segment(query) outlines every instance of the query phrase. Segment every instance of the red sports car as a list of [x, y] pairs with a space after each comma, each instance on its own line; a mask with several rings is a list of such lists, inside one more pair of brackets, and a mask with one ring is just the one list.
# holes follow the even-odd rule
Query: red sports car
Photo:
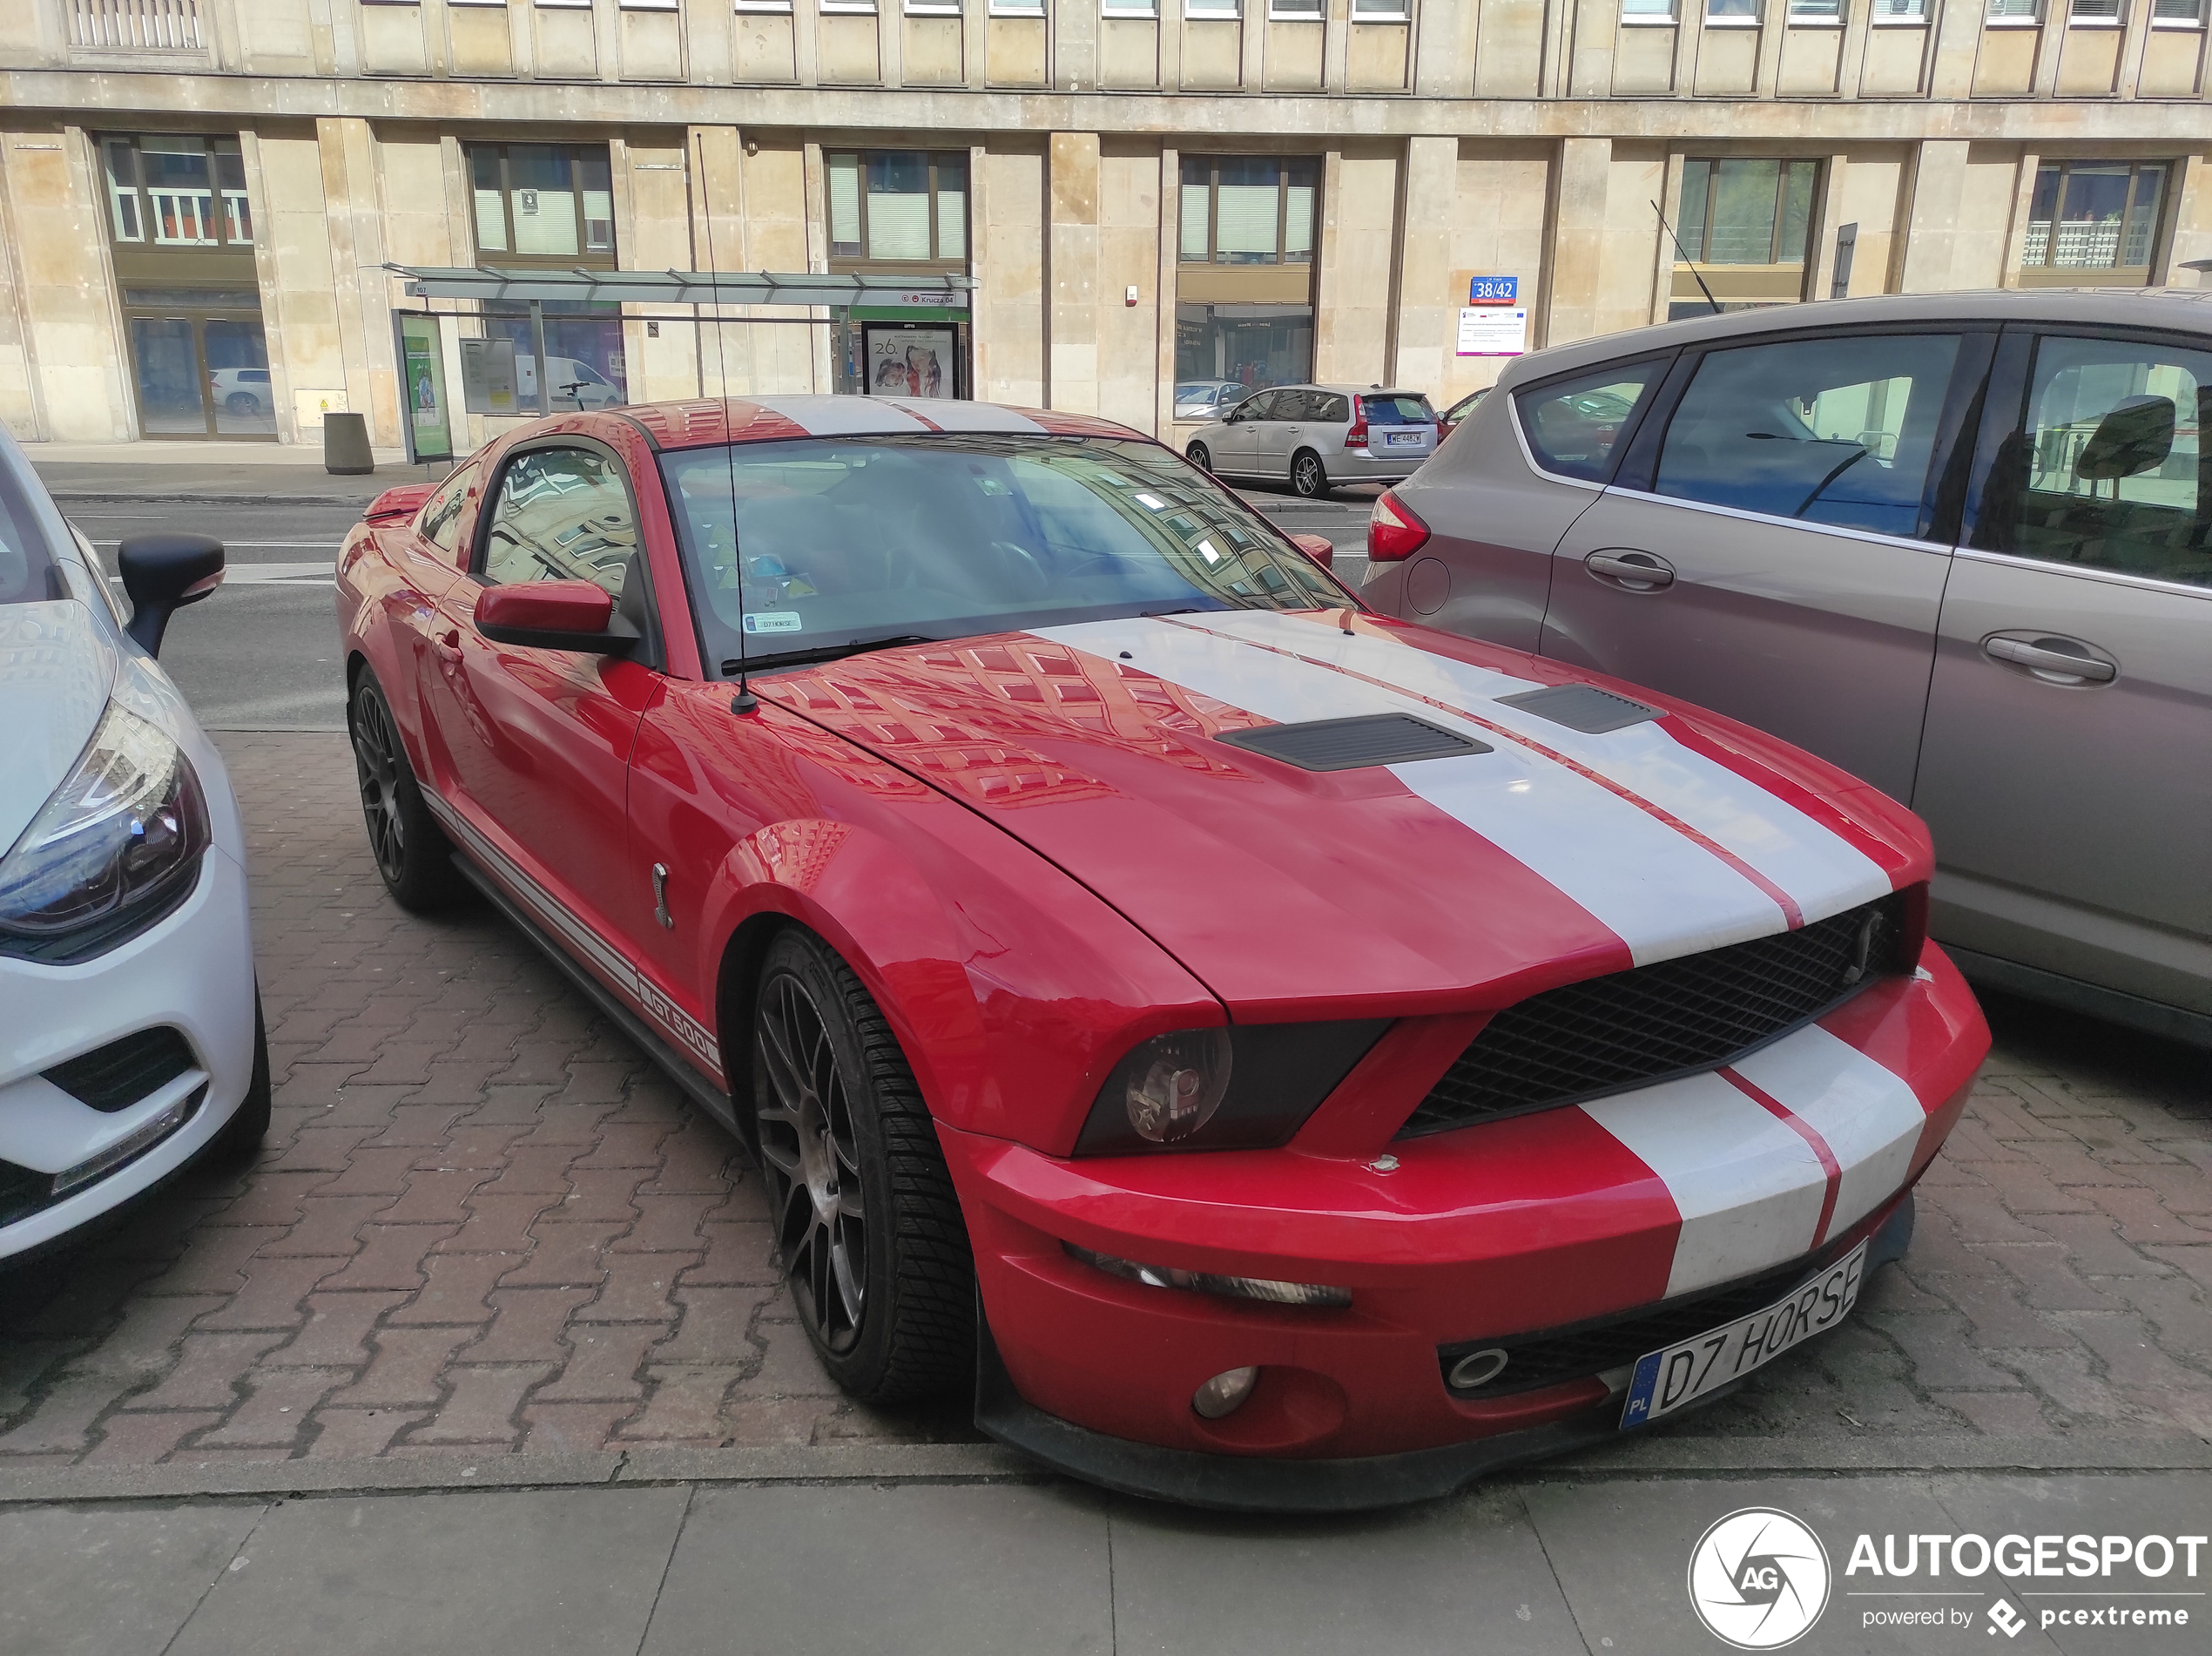
[[348, 537], [337, 569], [354, 740], [372, 847], [395, 899], [427, 909], [472, 883], [542, 945], [757, 1157], [798, 1309], [827, 1369], [853, 1396], [880, 1402], [974, 1385], [980, 1425], [1055, 1465], [1107, 1484], [1220, 1506], [1353, 1507], [1447, 1491], [1485, 1470], [1671, 1417], [1847, 1315], [1866, 1275], [1910, 1237], [1912, 1188], [1954, 1121], [1988, 1037], [1969, 990], [1923, 934], [1930, 848], [1915, 818], [1873, 789], [1744, 727], [1547, 661], [1370, 615], [1306, 552], [1171, 450], [1106, 422], [966, 402], [774, 396], [631, 408], [541, 420], [494, 442], [437, 488], [392, 490]]

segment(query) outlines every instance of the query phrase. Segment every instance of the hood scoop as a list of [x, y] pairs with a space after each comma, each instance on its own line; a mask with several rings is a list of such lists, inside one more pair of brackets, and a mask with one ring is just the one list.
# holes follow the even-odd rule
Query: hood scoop
[[1382, 714], [1260, 727], [1217, 734], [1216, 740], [1313, 772], [1329, 772], [1491, 752], [1488, 745], [1409, 715]]
[[1499, 705], [1514, 707], [1577, 732], [1593, 734], [1605, 733], [1661, 717], [1660, 710], [1586, 683], [1550, 686], [1497, 698]]

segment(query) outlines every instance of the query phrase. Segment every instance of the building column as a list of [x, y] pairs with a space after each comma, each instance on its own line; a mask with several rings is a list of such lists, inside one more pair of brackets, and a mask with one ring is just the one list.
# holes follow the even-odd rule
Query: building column
[[1965, 140], [1930, 140], [1920, 143], [1913, 160], [1905, 244], [1899, 253], [1897, 292], [1944, 292], [1959, 285], [1952, 280], [1959, 226], [1964, 208], [1969, 144]]
[[[381, 268], [385, 259], [376, 140], [369, 121], [358, 118], [325, 118], [315, 122], [326, 205], [328, 243], [348, 409], [367, 416], [372, 443], [396, 448], [405, 442], [399, 423], [398, 372], [391, 319], [394, 283]], [[301, 432], [300, 440], [312, 441], [318, 433]]]
[[1541, 310], [1543, 333], [1541, 340], [1531, 340], [1532, 348], [1579, 340], [1597, 333], [1612, 145], [1608, 139], [1568, 139], [1561, 140], [1555, 167], [1549, 241], [1551, 250]]
[[1457, 310], [1466, 296], [1452, 293], [1451, 237], [1458, 173], [1458, 139], [1450, 136], [1419, 136], [1408, 139], [1403, 181], [1394, 353], [1390, 378], [1397, 385], [1422, 389], [1442, 385], [1454, 350]]
[[1069, 412], [1096, 413], [1098, 409], [1099, 350], [1098, 347], [1100, 141], [1096, 132], [1052, 133], [1048, 154], [1047, 328], [1047, 400], [1049, 407]]

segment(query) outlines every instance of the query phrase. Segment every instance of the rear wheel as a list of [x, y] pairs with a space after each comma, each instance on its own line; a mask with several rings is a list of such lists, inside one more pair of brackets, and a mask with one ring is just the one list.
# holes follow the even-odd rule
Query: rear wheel
[[364, 668], [355, 689], [349, 723], [364, 816], [371, 849], [384, 882], [401, 908], [423, 914], [448, 907], [462, 895], [465, 882], [453, 863], [451, 847], [424, 802], [389, 706], [372, 672]]
[[819, 939], [794, 927], [778, 936], [765, 958], [754, 1014], [753, 1084], [758, 1138], [776, 1243], [804, 1327], [829, 1374], [845, 1391], [866, 1403], [890, 1403], [948, 1392], [973, 1378], [974, 1274], [966, 1229], [929, 1115], [904, 1056], [881, 1013], [852, 970]]
[[1292, 458], [1290, 477], [1292, 490], [1302, 498], [1318, 498], [1325, 497], [1330, 492], [1331, 485], [1320, 457], [1312, 449], [1299, 449]]
[[1211, 452], [1205, 443], [1194, 442], [1186, 448], [1186, 457], [1201, 469], [1209, 471], [1212, 470]]

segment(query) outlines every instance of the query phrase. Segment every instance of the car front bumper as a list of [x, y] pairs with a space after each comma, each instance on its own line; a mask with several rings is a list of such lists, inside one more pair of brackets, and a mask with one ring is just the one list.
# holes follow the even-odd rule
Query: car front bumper
[[[227, 1125], [251, 1087], [255, 1058], [255, 992], [246, 881], [241, 867], [219, 845], [206, 852], [197, 886], [179, 907], [144, 934], [91, 960], [71, 966], [49, 966], [0, 956], [0, 1173], [16, 1185], [83, 1166], [152, 1129], [173, 1110], [186, 1119], [146, 1147], [0, 1228], [0, 1265], [46, 1247], [153, 1189], [187, 1166]], [[162, 1074], [140, 1097], [104, 1100], [115, 1108], [92, 1109], [41, 1073], [139, 1032], [165, 1026], [179, 1032], [191, 1053], [190, 1067]]]
[[[1989, 1038], [1977, 1007], [1952, 966], [1931, 947], [1922, 974], [1876, 986], [1816, 1024], [1738, 1062], [1764, 1071], [1800, 1062], [1806, 1049], [1844, 1056], [1825, 1097], [1797, 1101], [1834, 1128], [1824, 1157], [1784, 1126], [1738, 1145], [1690, 1119], [1717, 1081], [1703, 1077], [1383, 1146], [1356, 1159], [1281, 1150], [1070, 1160], [940, 1125], [974, 1244], [992, 1353], [1004, 1380], [978, 1423], [1076, 1471], [1071, 1432], [1122, 1444], [1115, 1453], [1155, 1463], [1155, 1453], [1310, 1467], [1318, 1487], [1345, 1480], [1345, 1465], [1436, 1454], [1453, 1480], [1615, 1430], [1623, 1377], [1616, 1366], [1503, 1394], [1454, 1392], [1444, 1380], [1445, 1348], [1527, 1342], [1838, 1255], [1894, 1214], [1955, 1122]], [[1344, 1308], [1272, 1304], [1133, 1282], [1071, 1256], [1068, 1245], [1147, 1266], [1350, 1288]], [[1631, 1156], [1599, 1127], [1609, 1107], [1613, 1119], [1686, 1118], [1683, 1138], [1706, 1165], [1685, 1166], [1680, 1146], [1650, 1141]], [[1217, 1421], [1196, 1414], [1192, 1394], [1211, 1376], [1249, 1365], [1261, 1375], [1245, 1404]], [[1887, 1104], [1851, 1095], [1871, 1072], [1892, 1078]], [[1403, 1489], [1427, 1476], [1393, 1472], [1374, 1487]]]

